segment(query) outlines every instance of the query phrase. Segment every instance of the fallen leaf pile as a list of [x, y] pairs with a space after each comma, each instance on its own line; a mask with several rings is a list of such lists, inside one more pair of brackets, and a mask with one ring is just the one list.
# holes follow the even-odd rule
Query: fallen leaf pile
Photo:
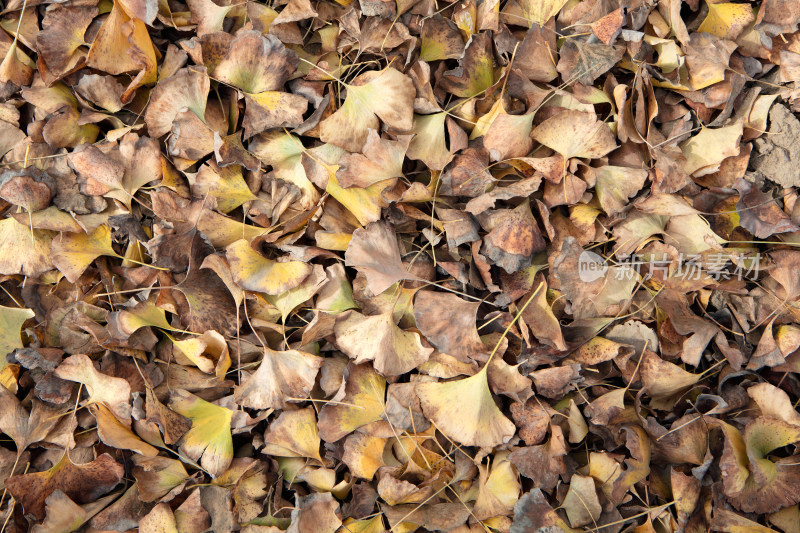
[[690, 0], [275, 0], [8, 0], [0, 18], [0, 532], [72, 532], [409, 533], [413, 531], [535, 533], [800, 532], [800, 122], [800, 1]]

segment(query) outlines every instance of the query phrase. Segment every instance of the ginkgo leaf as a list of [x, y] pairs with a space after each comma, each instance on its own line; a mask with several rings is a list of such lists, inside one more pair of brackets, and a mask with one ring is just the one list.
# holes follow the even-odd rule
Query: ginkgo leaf
[[0, 371], [6, 366], [7, 362], [6, 356], [15, 349], [24, 347], [20, 336], [23, 323], [27, 320], [34, 317], [35, 313], [31, 309], [0, 306], [0, 358]]
[[157, 78], [157, 69], [156, 52], [144, 22], [126, 11], [126, 5], [121, 1], [114, 2], [111, 12], [102, 25], [92, 43], [86, 59], [87, 64], [93, 68], [115, 75], [135, 71], [139, 72], [121, 98], [123, 102], [129, 101], [134, 89], [142, 85], [155, 82]]
[[422, 26], [421, 33], [421, 38], [420, 57], [425, 61], [433, 61], [445, 59], [457, 59], [462, 55], [464, 47], [464, 41], [461, 34], [455, 24], [449, 20], [440, 16], [436, 16], [425, 20]]
[[739, 142], [743, 132], [743, 128], [741, 122], [732, 125], [714, 129], [710, 128], [703, 128], [698, 134], [679, 145], [686, 159], [684, 169], [689, 175], [701, 176], [716, 172], [724, 159], [738, 154], [740, 149]]
[[202, 120], [205, 116], [207, 98], [210, 88], [210, 81], [205, 67], [193, 67], [180, 70], [157, 84], [150, 97], [150, 101], [144, 116], [150, 134], [156, 138], [171, 132], [173, 120], [183, 108], [187, 108], [196, 114]]
[[217, 209], [224, 213], [228, 213], [246, 202], [256, 199], [255, 195], [251, 192], [243, 178], [241, 167], [231, 166], [220, 168], [214, 162], [209, 162], [201, 167], [196, 174], [188, 176], [192, 191], [196, 196], [203, 197], [207, 194], [217, 199]]
[[[500, 111], [493, 119], [483, 137], [483, 145], [489, 152], [492, 161], [499, 161], [527, 155], [531, 150], [534, 144], [531, 135], [534, 113], [529, 113], [518, 115], [509, 114], [501, 107]], [[476, 127], [471, 138], [475, 138]], [[498, 104], [502, 104], [502, 100], [498, 100]]]
[[[18, 452], [15, 456], [23, 457], [23, 453], [30, 445], [40, 442], [50, 442], [55, 440], [54, 444], [67, 446], [74, 442], [72, 434], [53, 435], [54, 430], [60, 422], [60, 418], [65, 410], [34, 398], [29, 409], [23, 406], [14, 394], [11, 388], [4, 383], [0, 387], [0, 429], [15, 443]], [[70, 431], [73, 427], [67, 423], [66, 431]], [[11, 469], [5, 470], [10, 474]]]
[[485, 365], [483, 370], [468, 378], [446, 382], [430, 383], [421, 383], [417, 385], [417, 392], [425, 416], [431, 420], [439, 430], [456, 442], [466, 446], [494, 447], [508, 442], [514, 434], [516, 426], [504, 415], [497, 406], [489, 388]]
[[381, 515], [374, 517], [357, 520], [353, 518], [347, 518], [342, 523], [342, 527], [336, 533], [381, 533], [385, 531]]
[[648, 394], [654, 398], [665, 398], [680, 392], [697, 383], [701, 376], [686, 371], [674, 364], [663, 360], [653, 352], [645, 350], [641, 365], [641, 377]]
[[674, 216], [670, 218], [665, 230], [665, 241], [685, 254], [696, 254], [720, 247], [725, 241], [713, 231], [707, 221], [697, 214]]
[[795, 410], [787, 393], [783, 390], [767, 382], [763, 382], [752, 386], [747, 389], [747, 393], [756, 403], [761, 410], [762, 414], [767, 417], [782, 420], [788, 423], [800, 426], [800, 414]]
[[37, 531], [76, 531], [104, 506], [114, 499], [116, 495], [108, 496], [83, 506], [79, 506], [60, 490], [56, 488], [45, 500], [45, 509], [46, 515], [44, 521], [36, 526]]
[[221, 475], [229, 466], [233, 457], [233, 446], [231, 432], [231, 423], [233, 412], [229, 409], [212, 404], [181, 389], [172, 391], [169, 404], [172, 409], [191, 420], [193, 426], [183, 437], [180, 442], [180, 448], [189, 457], [194, 460], [200, 460], [200, 464], [214, 477]]
[[365, 188], [382, 181], [403, 176], [402, 167], [411, 136], [401, 136], [395, 141], [382, 139], [377, 131], [370, 129], [363, 150], [363, 154], [344, 154], [339, 163], [339, 168], [335, 174], [339, 185], [344, 188], [356, 187]]
[[579, 527], [596, 522], [600, 517], [602, 510], [596, 491], [593, 479], [589, 476], [573, 475], [570, 480], [570, 486], [562, 504], [567, 514], [571, 527]]
[[243, 125], [244, 129], [244, 138], [247, 139], [256, 134], [272, 128], [291, 128], [299, 126], [303, 121], [303, 115], [306, 111], [308, 106], [308, 100], [302, 96], [278, 91], [266, 91], [255, 94], [245, 94], [246, 108]]
[[301, 190], [302, 196], [298, 203], [302, 209], [309, 209], [319, 200], [320, 196], [319, 192], [315, 186], [309, 179], [302, 163], [302, 159], [305, 149], [299, 138], [293, 135], [280, 131], [272, 131], [258, 135], [250, 143], [249, 150], [266, 165], [272, 166], [272, 171], [275, 177], [292, 184]]
[[232, 85], [247, 93], [252, 94], [275, 90], [281, 87], [294, 71], [298, 63], [297, 55], [286, 47], [274, 36], [269, 34], [265, 35], [257, 31], [239, 31], [230, 43], [229, 48], [223, 59], [211, 70], [215, 78]]
[[250, 241], [271, 232], [271, 229], [258, 226], [249, 225], [232, 219], [214, 211], [206, 209], [203, 212], [197, 224], [197, 229], [201, 231], [208, 239], [211, 244], [218, 248], [224, 248], [237, 241], [243, 238]]
[[223, 30], [223, 24], [228, 13], [235, 7], [230, 5], [226, 6], [220, 6], [209, 0], [187, 0], [186, 3], [191, 13], [191, 21], [197, 24], [197, 36], [201, 37], [207, 34]]
[[287, 319], [297, 307], [311, 299], [322, 287], [327, 279], [324, 270], [321, 265], [316, 264], [312, 268], [312, 272], [300, 285], [275, 295], [266, 295], [265, 299], [281, 312], [281, 320], [285, 323]]
[[85, 32], [99, 11], [95, 8], [64, 6], [53, 6], [55, 7], [46, 11], [42, 24], [43, 31], [36, 36], [36, 43], [38, 51], [49, 70], [59, 72], [67, 68], [73, 55], [85, 44]]
[[380, 181], [365, 188], [356, 187], [344, 188], [339, 185], [336, 174], [330, 173], [325, 191], [347, 208], [357, 219], [360, 224], [365, 225], [379, 220], [382, 208], [389, 205], [383, 197], [383, 191], [394, 183], [393, 179]]
[[629, 198], [633, 196], [643, 187], [648, 175], [646, 170], [607, 165], [593, 171], [596, 180], [595, 188], [600, 204], [605, 212], [610, 215], [620, 212], [628, 202]]
[[442, 170], [453, 158], [454, 152], [463, 147], [457, 145], [451, 133], [449, 149], [446, 140], [446, 133], [450, 124], [459, 131], [463, 137], [464, 146], [466, 143], [466, 136], [445, 112], [426, 115], [414, 115], [412, 127], [410, 133], [414, 134], [408, 147], [407, 156], [412, 159], [420, 160], [434, 170]]
[[291, 402], [302, 401], [310, 395], [311, 390], [314, 386], [316, 376], [323, 362], [322, 358], [309, 353], [296, 350], [275, 351], [265, 346], [263, 358], [257, 370], [234, 391], [234, 399], [240, 406], [258, 409], [284, 409]]
[[344, 451], [342, 460], [348, 467], [353, 475], [359, 477], [366, 479], [372, 479], [379, 468], [385, 465], [383, 455], [388, 439], [355, 433], [346, 438], [344, 444]]
[[326, 404], [320, 411], [318, 424], [320, 437], [327, 442], [333, 442], [338, 440], [355, 430], [367, 424], [380, 420], [384, 412], [384, 400], [386, 385], [385, 379], [376, 372], [369, 363], [358, 365], [352, 363], [347, 366], [342, 391], [335, 396], [336, 403]]
[[174, 347], [202, 371], [209, 374], [214, 374], [220, 377], [224, 376], [231, 364], [230, 354], [224, 337], [215, 331], [209, 330], [200, 335], [181, 340], [171, 339]]
[[268, 259], [264, 257], [252, 248], [249, 242], [245, 240], [239, 240], [226, 247], [226, 257], [230, 266], [232, 277], [242, 289], [273, 295], [279, 294], [284, 291], [296, 287], [306, 279], [312, 272], [312, 266], [299, 261], [288, 261], [284, 262]]
[[54, 239], [52, 245], [52, 260], [54, 265], [63, 273], [67, 280], [73, 283], [77, 281], [89, 265], [97, 258], [104, 255], [118, 257], [111, 244], [111, 230], [108, 225], [102, 224], [90, 234], [80, 233], [63, 233]]
[[151, 301], [137, 303], [134, 307], [123, 309], [109, 315], [108, 322], [109, 330], [116, 338], [125, 338], [141, 328], [146, 327], [156, 327], [160, 329], [171, 331], [180, 331], [172, 327], [167, 320], [165, 310], [158, 307]]
[[358, 364], [373, 359], [375, 369], [380, 373], [387, 376], [399, 375], [408, 372], [427, 360], [434, 349], [422, 345], [419, 334], [403, 330], [396, 325], [392, 313], [369, 316], [352, 311], [337, 320], [334, 330], [338, 347]]
[[559, 153], [566, 159], [574, 157], [587, 158], [598, 158], [607, 154], [616, 148], [614, 137], [607, 125], [601, 121], [592, 113], [585, 113], [578, 111], [568, 110], [557, 114], [543, 122], [533, 130], [532, 135], [535, 140]]
[[521, 0], [520, 5], [525, 18], [532, 23], [540, 26], [544, 26], [546, 22], [557, 14], [567, 2], [569, 0]]
[[335, 314], [358, 307], [353, 298], [353, 289], [347, 277], [344, 267], [341, 263], [337, 263], [326, 268], [327, 277], [325, 285], [321, 288], [317, 296], [316, 301], [317, 308], [328, 313]]
[[[12, 218], [7, 218], [0, 221], [0, 273], [7, 275], [21, 274], [27, 276], [37, 276], [53, 268], [50, 250], [52, 241], [56, 234], [55, 232], [46, 230], [32, 229]], [[19, 250], [25, 250], [25, 253], [19, 253]]]
[[170, 507], [167, 503], [159, 503], [152, 508], [147, 514], [142, 517], [139, 523], [139, 530], [143, 533], [179, 533], [179, 531], [175, 515]]
[[270, 424], [265, 434], [265, 444], [264, 453], [282, 457], [300, 457], [314, 459], [321, 464], [322, 460], [319, 452], [320, 440], [316, 423], [316, 414], [313, 407], [308, 407], [303, 409], [285, 410]]
[[136, 465], [133, 470], [133, 475], [137, 482], [139, 489], [139, 498], [144, 502], [151, 502], [162, 498], [171, 493], [176, 487], [180, 487], [189, 479], [189, 475], [182, 463], [179, 460], [158, 456], [150, 458], [135, 458]]
[[798, 470], [797, 456], [778, 459], [774, 461], [766, 456], [775, 449], [795, 443], [800, 439], [800, 427], [775, 419], [760, 417], [749, 422], [744, 430], [744, 436], [734, 427], [719, 420], [714, 421], [723, 431], [725, 442], [722, 456], [720, 460], [724, 491], [730, 503], [736, 508], [747, 512], [770, 513], [784, 507], [796, 504], [800, 496], [798, 491], [797, 474]]
[[403, 264], [397, 244], [396, 236], [391, 226], [382, 222], [377, 222], [368, 225], [365, 229], [359, 229], [355, 231], [345, 254], [345, 264], [355, 268], [366, 276], [368, 288], [372, 294], [377, 295], [383, 292], [398, 281], [413, 278]]
[[462, 58], [459, 62], [459, 66], [454, 69], [443, 72], [438, 85], [443, 89], [459, 97], [472, 98], [484, 92], [494, 84], [494, 65], [492, 49], [492, 38], [486, 33], [473, 34], [465, 50]]
[[518, 477], [510, 461], [498, 454], [491, 468], [481, 465], [480, 469], [479, 492], [472, 511], [478, 519], [483, 520], [499, 516], [506, 516], [514, 506], [519, 498], [521, 486]]
[[96, 419], [98, 436], [105, 444], [114, 448], [132, 450], [144, 456], [151, 457], [158, 455], [158, 449], [143, 441], [128, 427], [119, 420], [116, 417], [104, 404], [94, 404], [91, 409]]
[[682, 47], [685, 54], [685, 63], [689, 77], [689, 84], [693, 90], [703, 89], [724, 80], [725, 75], [731, 55], [737, 48], [736, 44], [729, 40], [720, 38], [708, 33], [693, 33], [689, 43], [684, 43]]
[[371, 71], [360, 75], [353, 80], [352, 84], [347, 86], [347, 96], [343, 105], [332, 115], [320, 123], [321, 132], [320, 137], [323, 141], [339, 146], [351, 152], [360, 152], [366, 140], [370, 129], [379, 130], [379, 119], [389, 126], [400, 131], [407, 131], [411, 129], [413, 116], [413, 102], [415, 91], [412, 81], [402, 73], [392, 68], [387, 68], [379, 72]]
[[477, 313], [480, 303], [466, 301], [453, 294], [424, 290], [418, 292], [414, 298], [413, 311], [417, 326], [427, 341], [439, 350], [466, 362], [470, 357], [486, 351], [476, 326]]
[[131, 408], [129, 401], [131, 390], [130, 384], [124, 379], [110, 376], [102, 373], [95, 369], [91, 359], [83, 354], [76, 354], [64, 360], [55, 370], [55, 375], [63, 380], [75, 381], [84, 385], [89, 393], [89, 403], [98, 403], [105, 404], [115, 416], [122, 420], [129, 421], [131, 414]]
[[8, 491], [23, 508], [25, 513], [39, 520], [45, 518], [45, 503], [48, 496], [58, 489], [72, 500], [78, 503], [88, 503], [109, 492], [121, 481], [124, 474], [124, 468], [107, 454], [102, 454], [91, 462], [75, 465], [65, 452], [59, 461], [48, 470], [22, 475], [14, 476], [4, 481]]
[[696, 31], [703, 32], [712, 34], [718, 37], [735, 40], [742, 32], [755, 18], [754, 12], [752, 6], [745, 4], [707, 2], [708, 14]]

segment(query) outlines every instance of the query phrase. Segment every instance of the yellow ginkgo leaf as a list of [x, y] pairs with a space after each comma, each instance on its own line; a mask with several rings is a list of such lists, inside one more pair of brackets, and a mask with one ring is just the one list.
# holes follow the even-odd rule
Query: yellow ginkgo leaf
[[243, 238], [250, 241], [262, 235], [270, 233], [271, 229], [262, 227], [249, 225], [225, 216], [215, 211], [205, 208], [197, 223], [197, 229], [201, 231], [208, 239], [211, 244], [218, 248], [224, 248], [236, 241]]
[[251, 192], [243, 178], [241, 168], [237, 164], [221, 168], [212, 161], [201, 167], [197, 174], [187, 174], [193, 194], [198, 197], [203, 197], [207, 194], [217, 199], [217, 209], [226, 214], [246, 202], [256, 199], [255, 195]]
[[31, 309], [0, 306], [0, 357], [2, 357], [2, 361], [0, 361], [0, 368], [4, 367], [6, 363], [5, 356], [17, 348], [22, 348], [23, 346], [20, 336], [21, 327], [26, 320], [35, 316], [35, 314]]
[[532, 23], [540, 26], [544, 26], [546, 22], [557, 14], [567, 2], [569, 0], [522, 0], [520, 4], [524, 17]]
[[301, 198], [298, 203], [300, 208], [309, 209], [319, 200], [320, 195], [314, 184], [309, 180], [302, 162], [302, 155], [304, 151], [303, 144], [297, 136], [291, 135], [280, 130], [276, 130], [257, 135], [249, 145], [249, 150], [265, 164], [272, 166], [272, 172], [276, 178], [294, 184], [301, 192]]
[[138, 525], [140, 532], [145, 533], [151, 532], [166, 533], [179, 533], [179, 531], [175, 515], [170, 507], [167, 503], [159, 503], [148, 513], [142, 517]]
[[341, 187], [335, 175], [332, 171], [329, 175], [326, 190], [329, 194], [347, 208], [358, 220], [360, 224], [365, 225], [379, 220], [382, 208], [388, 205], [382, 194], [385, 189], [395, 183], [394, 179], [380, 181], [366, 188], [355, 187], [345, 188]]
[[320, 137], [323, 141], [346, 149], [351, 152], [360, 152], [367, 138], [369, 129], [379, 130], [379, 119], [389, 126], [400, 131], [411, 130], [413, 117], [413, 103], [416, 91], [410, 78], [394, 68], [390, 67], [378, 72], [371, 71], [358, 76], [347, 88], [347, 96], [343, 105], [332, 115], [320, 123], [321, 132]]
[[278, 418], [271, 422], [264, 436], [265, 446], [263, 453], [281, 457], [297, 457], [314, 459], [320, 463], [323, 463], [319, 452], [320, 440], [317, 428], [315, 411], [313, 407], [301, 409], [283, 411]]
[[137, 71], [139, 72], [121, 98], [124, 103], [129, 100], [134, 89], [142, 85], [156, 82], [158, 72], [156, 52], [144, 22], [127, 13], [121, 1], [114, 2], [111, 12], [99, 30], [89, 51], [86, 61], [88, 66], [114, 75]]
[[22, 325], [26, 320], [35, 316], [35, 313], [30, 309], [5, 307], [0, 305], [0, 386], [6, 386], [9, 390], [16, 391], [16, 382], [12, 371], [12, 367], [7, 368], [7, 361], [6, 356], [15, 349], [23, 347], [20, 335]]
[[[56, 233], [46, 230], [32, 229], [12, 218], [6, 218], [0, 222], [0, 274], [9, 275], [21, 274], [27, 276], [37, 276], [52, 269], [53, 267], [50, 251], [52, 241]], [[19, 252], [24, 249], [24, 253]]]
[[451, 136], [450, 150], [447, 145], [446, 132], [448, 113], [442, 112], [426, 115], [415, 115], [413, 121], [411, 132], [414, 134], [407, 151], [407, 155], [410, 159], [419, 160], [423, 162], [433, 170], [442, 170], [453, 158], [456, 148], [452, 147], [454, 143]]
[[597, 169], [593, 169], [592, 173], [596, 179], [595, 190], [601, 206], [607, 214], [612, 215], [621, 211], [628, 202], [629, 198], [633, 196], [643, 187], [648, 175], [647, 170], [607, 165]]
[[171, 326], [167, 320], [165, 310], [156, 306], [152, 301], [146, 301], [138, 304], [134, 307], [112, 313], [108, 318], [108, 325], [109, 331], [115, 338], [126, 338], [139, 329], [143, 327], [156, 327], [163, 330], [172, 331], [180, 331]]
[[80, 233], [63, 233], [54, 239], [52, 245], [52, 260], [57, 269], [63, 273], [67, 280], [73, 283], [77, 281], [86, 269], [94, 260], [103, 255], [115, 257], [119, 257], [112, 247], [110, 226], [102, 224], [90, 234]]
[[385, 379], [377, 373], [370, 364], [355, 365], [351, 362], [345, 371], [344, 394], [342, 398], [337, 398], [337, 402], [328, 403], [320, 410], [319, 419], [319, 433], [322, 439], [328, 442], [333, 442], [338, 440], [364, 425], [381, 420], [385, 406], [384, 400], [386, 385]]
[[447, 382], [421, 383], [417, 385], [417, 391], [424, 414], [447, 436], [456, 442], [468, 446], [493, 447], [509, 441], [516, 431], [516, 427], [500, 410], [495, 403], [488, 385], [486, 365], [482, 370], [469, 378]]
[[312, 272], [312, 266], [300, 261], [290, 261], [282, 262], [265, 258], [253, 249], [247, 240], [239, 240], [227, 246], [226, 255], [233, 278], [239, 286], [246, 290], [264, 293], [270, 295], [276, 295], [300, 285]]
[[361, 519], [357, 520], [353, 518], [348, 518], [344, 520], [342, 527], [337, 530], [337, 533], [382, 533], [386, 531], [383, 525], [382, 516], [380, 514], [371, 518]]
[[231, 422], [233, 411], [224, 407], [220, 407], [199, 398], [184, 390], [179, 389], [173, 391], [170, 400], [170, 407], [180, 414], [190, 419], [192, 423], [191, 429], [183, 436], [180, 442], [180, 448], [187, 456], [196, 462], [199, 458], [201, 466], [205, 469], [214, 477], [221, 475], [229, 466], [233, 457], [233, 447], [231, 431]]
[[704, 128], [696, 135], [680, 144], [681, 149], [686, 159], [684, 170], [689, 174], [695, 176], [702, 176], [718, 171], [723, 160], [739, 154], [740, 148], [739, 143], [744, 129], [740, 122], [732, 125], [718, 128]]
[[98, 436], [107, 445], [114, 448], [131, 450], [147, 457], [153, 457], [158, 455], [159, 450], [141, 440], [127, 425], [122, 423], [104, 404], [95, 404], [90, 408], [96, 419]]
[[596, 114], [571, 110], [567, 110], [557, 114], [543, 122], [533, 130], [532, 135], [535, 140], [559, 153], [566, 159], [575, 157], [592, 159], [602, 157], [616, 148], [614, 136], [608, 126], [597, 118]]
[[752, 386], [747, 389], [747, 393], [756, 403], [764, 416], [771, 418], [782, 420], [793, 425], [800, 426], [800, 415], [795, 409], [788, 395], [784, 390], [773, 385], [767, 382], [763, 382]]
[[521, 486], [518, 477], [510, 461], [498, 454], [490, 469], [482, 464], [479, 468], [480, 472], [479, 492], [473, 511], [479, 521], [498, 516], [504, 516], [511, 511], [519, 498]]
[[395, 324], [392, 311], [378, 315], [368, 316], [352, 311], [338, 319], [334, 329], [337, 346], [358, 364], [370, 360], [374, 360], [375, 369], [383, 375], [394, 376], [408, 372], [426, 361], [433, 351], [434, 348], [423, 346], [419, 333], [405, 331]]
[[384, 449], [389, 439], [357, 433], [355, 433], [345, 438], [342, 460], [348, 467], [353, 476], [371, 480], [378, 469], [385, 465], [383, 458]]
[[708, 14], [697, 30], [700, 33], [709, 33], [725, 39], [736, 40], [743, 30], [752, 23], [755, 19], [753, 8], [750, 4], [720, 3], [707, 2], [708, 10]]
[[209, 374], [214, 374], [220, 377], [224, 376], [231, 364], [228, 347], [224, 337], [215, 331], [209, 330], [200, 335], [181, 340], [175, 340], [170, 337], [176, 349], [202, 371]]
[[320, 290], [327, 280], [324, 269], [321, 265], [314, 265], [311, 274], [298, 286], [276, 295], [268, 295], [264, 298], [276, 308], [280, 311], [282, 320], [285, 323], [290, 314], [299, 306], [310, 299]]

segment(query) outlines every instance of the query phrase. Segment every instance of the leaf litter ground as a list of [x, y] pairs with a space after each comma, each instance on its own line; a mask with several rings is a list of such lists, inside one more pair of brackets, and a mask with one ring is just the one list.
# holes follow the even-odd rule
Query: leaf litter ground
[[635, 0], [327, 1], [10, 0], [0, 11], [0, 421], [0, 521], [3, 533], [88, 531], [301, 533], [454, 532], [800, 532], [800, 306], [800, 120], [800, 4], [795, 1]]

